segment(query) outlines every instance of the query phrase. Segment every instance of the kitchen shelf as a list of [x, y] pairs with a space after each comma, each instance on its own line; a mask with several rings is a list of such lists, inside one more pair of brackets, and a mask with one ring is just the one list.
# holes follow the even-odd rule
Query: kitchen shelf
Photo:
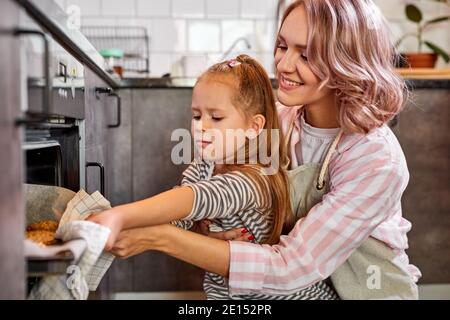
[[405, 78], [410, 79], [450, 79], [450, 68], [439, 69], [433, 68], [399, 68], [398, 67], [397, 72]]

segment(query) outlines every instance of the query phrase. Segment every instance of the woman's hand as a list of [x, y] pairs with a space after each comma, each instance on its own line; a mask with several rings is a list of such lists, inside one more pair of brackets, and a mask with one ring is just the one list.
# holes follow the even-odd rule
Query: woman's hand
[[[149, 250], [157, 250], [157, 244], [158, 238], [164, 238], [167, 225], [157, 225], [159, 226], [154, 226], [124, 230], [119, 233], [116, 240], [110, 251], [117, 257], [125, 259], [139, 254]], [[232, 240], [249, 242], [254, 239], [252, 235], [248, 233], [247, 229], [238, 228], [227, 231], [219, 232], [210, 232], [208, 227], [212, 222], [209, 220], [202, 220], [194, 224], [194, 230], [198, 233], [203, 234], [215, 239], [224, 240]]]
[[[117, 240], [111, 251], [114, 255], [120, 258], [127, 258], [149, 250], [156, 250], [204, 269], [221, 275], [227, 277], [229, 268], [230, 252], [228, 241], [223, 241], [185, 230], [170, 224], [159, 225], [141, 228], [128, 229], [123, 231], [118, 235]], [[205, 252], [209, 253], [205, 256]]]
[[113, 208], [102, 212], [97, 214], [93, 214], [89, 216], [86, 220], [99, 224], [108, 228], [112, 231], [111, 232], [106, 243], [105, 248], [106, 251], [110, 251], [113, 247], [119, 234], [122, 229], [123, 223], [121, 217], [120, 212], [119, 212]]
[[154, 226], [139, 228], [125, 230], [119, 233], [118, 237], [111, 250], [111, 253], [117, 257], [125, 259], [149, 250], [156, 249], [156, 245], [155, 245], [158, 235], [157, 237], [158, 232], [163, 232], [164, 225], [157, 225], [159, 226]]
[[232, 229], [227, 231], [215, 232], [209, 232], [209, 225], [213, 223], [211, 220], [205, 219], [195, 223], [197, 232], [207, 236], [221, 240], [230, 240], [250, 242], [254, 240], [254, 236], [250, 234], [246, 228], [240, 228]]

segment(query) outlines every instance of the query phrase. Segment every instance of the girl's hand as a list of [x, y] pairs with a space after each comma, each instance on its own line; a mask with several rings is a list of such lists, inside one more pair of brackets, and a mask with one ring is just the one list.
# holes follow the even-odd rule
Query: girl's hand
[[122, 223], [120, 214], [114, 209], [110, 209], [100, 213], [89, 216], [86, 220], [96, 223], [109, 228], [111, 232], [106, 243], [105, 248], [106, 251], [110, 251], [113, 247], [119, 234], [122, 229]]

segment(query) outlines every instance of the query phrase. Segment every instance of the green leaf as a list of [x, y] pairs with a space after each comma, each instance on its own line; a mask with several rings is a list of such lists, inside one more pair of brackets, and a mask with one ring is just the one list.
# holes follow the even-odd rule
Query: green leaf
[[412, 4], [410, 4], [406, 6], [405, 11], [406, 15], [409, 20], [414, 22], [419, 23], [422, 21], [422, 13], [418, 7]]
[[442, 57], [445, 61], [447, 64], [450, 60], [450, 56], [441, 48], [434, 44], [427, 41], [424, 41], [424, 44], [428, 47], [435, 53]]
[[450, 16], [443, 16], [445, 17], [441, 17], [430, 20], [425, 22], [425, 26], [426, 25], [437, 23], [444, 21], [446, 21], [450, 19]]

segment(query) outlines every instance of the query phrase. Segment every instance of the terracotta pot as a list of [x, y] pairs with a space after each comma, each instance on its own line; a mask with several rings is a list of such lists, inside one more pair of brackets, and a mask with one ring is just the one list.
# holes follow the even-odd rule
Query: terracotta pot
[[404, 56], [405, 57], [407, 66], [408, 66], [412, 68], [434, 68], [438, 57], [436, 53], [405, 53]]

